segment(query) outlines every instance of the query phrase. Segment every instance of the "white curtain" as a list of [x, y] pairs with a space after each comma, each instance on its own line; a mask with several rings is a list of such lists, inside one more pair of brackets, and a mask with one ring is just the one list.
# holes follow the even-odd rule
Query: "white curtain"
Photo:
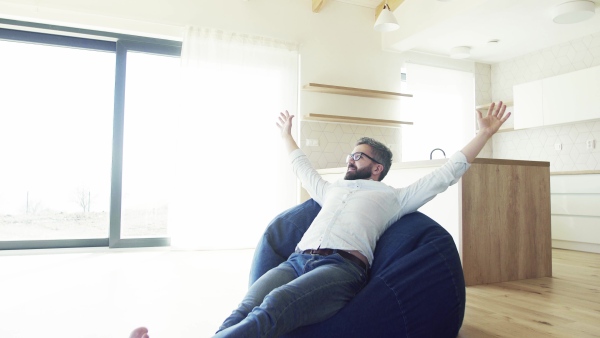
[[173, 248], [196, 249], [220, 249], [253, 248], [270, 220], [278, 213], [294, 205], [297, 197], [296, 182], [281, 143], [276, 121], [280, 111], [287, 110], [296, 115], [298, 96], [298, 45], [282, 41], [211, 29], [189, 27], [183, 40], [182, 61], [183, 100], [174, 113], [178, 122], [177, 147], [174, 154], [175, 182], [169, 209], [169, 230]]
[[[411, 113], [409, 119], [413, 124], [402, 128], [402, 161], [429, 160], [432, 150], [436, 148], [442, 149], [448, 157], [460, 149], [474, 136], [475, 128], [475, 96], [474, 77], [472, 73], [409, 63], [406, 65], [407, 91], [413, 94], [413, 97], [405, 101], [407, 110]], [[433, 159], [443, 158], [443, 152], [437, 151], [433, 153]]]

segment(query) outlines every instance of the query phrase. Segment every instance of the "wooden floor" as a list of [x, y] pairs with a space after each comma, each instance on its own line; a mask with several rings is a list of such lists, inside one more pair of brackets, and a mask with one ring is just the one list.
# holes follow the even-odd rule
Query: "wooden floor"
[[467, 303], [465, 317], [459, 337], [463, 338], [482, 337], [578, 337], [600, 337], [600, 254], [587, 253], [557, 249], [553, 249], [553, 277], [525, 280], [467, 287]]

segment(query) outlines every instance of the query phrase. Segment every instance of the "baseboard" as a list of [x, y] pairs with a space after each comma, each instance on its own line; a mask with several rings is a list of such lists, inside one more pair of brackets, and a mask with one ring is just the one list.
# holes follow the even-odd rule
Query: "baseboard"
[[554, 248], [571, 250], [595, 253], [600, 253], [600, 244], [589, 243], [577, 242], [558, 240], [552, 240], [552, 247]]

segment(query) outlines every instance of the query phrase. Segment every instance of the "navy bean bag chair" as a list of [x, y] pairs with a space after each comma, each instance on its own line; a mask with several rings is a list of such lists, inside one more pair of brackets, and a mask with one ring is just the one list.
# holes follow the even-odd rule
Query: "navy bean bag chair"
[[[465, 285], [460, 258], [451, 235], [441, 226], [433, 220], [420, 212], [415, 212], [404, 216], [388, 228], [378, 241], [367, 285], [345, 307], [332, 317], [323, 322], [299, 328], [283, 336], [287, 338], [328, 338], [337, 337], [350, 338], [413, 337], [420, 338], [431, 337], [440, 338], [457, 336], [463, 320], [465, 308]], [[321, 208], [314, 200], [310, 199], [305, 202], [289, 209], [276, 216], [268, 226], [255, 251], [250, 274], [250, 285], [264, 273], [287, 259]]]

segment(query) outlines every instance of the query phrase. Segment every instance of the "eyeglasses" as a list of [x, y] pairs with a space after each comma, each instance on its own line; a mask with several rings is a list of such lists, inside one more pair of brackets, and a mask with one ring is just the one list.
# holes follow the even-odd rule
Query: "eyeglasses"
[[363, 156], [364, 156], [376, 163], [378, 164], [382, 164], [370, 156], [364, 153], [360, 152], [357, 152], [352, 154], [347, 155], [346, 162], [347, 163], [349, 162], [351, 158], [355, 161], [361, 160], [359, 159]]

